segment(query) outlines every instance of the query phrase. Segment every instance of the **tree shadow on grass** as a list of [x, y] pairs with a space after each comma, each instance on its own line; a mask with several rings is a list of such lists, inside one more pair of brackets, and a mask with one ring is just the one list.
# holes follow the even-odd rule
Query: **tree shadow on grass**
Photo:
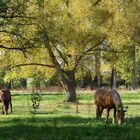
[[[95, 119], [84, 118], [78, 117], [65, 116], [59, 117], [41, 117], [31, 116], [33, 117], [23, 118], [8, 118], [8, 117], [3, 120], [0, 120], [0, 140], [94, 140], [123, 140], [133, 139], [136, 140], [140, 138], [140, 131], [139, 126], [140, 122], [140, 118], [131, 118], [127, 119], [123, 126], [119, 127], [116, 125], [101, 123], [97, 123]], [[139, 124], [135, 125], [134, 126], [138, 120]], [[129, 122], [131, 123], [129, 124], [126, 123], [130, 123]]]

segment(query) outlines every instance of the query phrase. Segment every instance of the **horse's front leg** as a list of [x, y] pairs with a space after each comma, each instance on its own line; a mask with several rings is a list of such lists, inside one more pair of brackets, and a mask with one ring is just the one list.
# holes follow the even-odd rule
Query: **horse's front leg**
[[115, 124], [116, 120], [116, 108], [114, 108], [114, 111], [112, 123]]
[[107, 113], [105, 122], [107, 123], [108, 121], [109, 113], [110, 109], [108, 107], [107, 109]]
[[101, 119], [102, 113], [104, 109], [102, 106], [100, 109], [100, 121]]
[[3, 104], [2, 106], [2, 114], [6, 113], [5, 112], [5, 109], [4, 111], [5, 106]]

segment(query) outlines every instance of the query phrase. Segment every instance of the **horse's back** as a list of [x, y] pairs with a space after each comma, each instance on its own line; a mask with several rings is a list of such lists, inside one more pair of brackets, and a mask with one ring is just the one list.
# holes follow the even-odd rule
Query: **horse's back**
[[108, 96], [108, 90], [103, 88], [99, 89], [95, 92], [94, 98], [95, 96], [95, 103], [100, 104], [104, 103], [106, 99]]
[[103, 95], [108, 92], [108, 90], [103, 88], [99, 88], [101, 89], [96, 90], [95, 94], [95, 98], [97, 96]]
[[112, 96], [112, 92], [111, 94], [110, 90], [102, 88], [100, 89], [98, 89], [95, 93], [95, 104], [104, 108], [112, 108], [116, 105], [114, 105], [114, 101]]
[[101, 88], [96, 91], [94, 97], [95, 95], [95, 99], [102, 99], [108, 96], [110, 95], [108, 94], [110, 94], [108, 90], [103, 88]]

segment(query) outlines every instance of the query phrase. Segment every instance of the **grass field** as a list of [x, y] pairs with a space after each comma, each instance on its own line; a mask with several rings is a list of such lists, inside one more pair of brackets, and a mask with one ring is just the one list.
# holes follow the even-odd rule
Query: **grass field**
[[32, 107], [31, 94], [24, 94], [12, 93], [13, 107], [13, 113], [6, 115], [0, 115], [0, 140], [132, 140], [140, 140], [140, 92], [133, 93], [129, 92], [123, 93], [121, 95], [123, 103], [129, 107], [124, 120], [122, 127], [116, 125], [112, 125], [111, 121], [112, 117], [112, 112], [110, 112], [110, 119], [108, 124], [104, 123], [106, 112], [103, 112], [102, 122], [97, 122], [95, 118], [95, 107], [93, 103], [93, 94], [90, 92], [83, 91], [85, 92], [78, 92], [79, 102], [78, 109], [78, 113], [76, 112], [77, 108], [77, 104], [67, 103], [63, 103], [63, 99], [65, 98], [65, 94], [60, 93], [42, 94], [40, 95], [41, 97], [40, 105], [35, 112]]

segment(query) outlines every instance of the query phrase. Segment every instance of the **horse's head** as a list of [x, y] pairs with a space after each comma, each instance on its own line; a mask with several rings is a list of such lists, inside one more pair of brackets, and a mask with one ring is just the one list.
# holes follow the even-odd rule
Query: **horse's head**
[[118, 124], [121, 125], [123, 121], [125, 115], [125, 111], [126, 112], [128, 107], [121, 107], [123, 108], [119, 108], [117, 111]]

